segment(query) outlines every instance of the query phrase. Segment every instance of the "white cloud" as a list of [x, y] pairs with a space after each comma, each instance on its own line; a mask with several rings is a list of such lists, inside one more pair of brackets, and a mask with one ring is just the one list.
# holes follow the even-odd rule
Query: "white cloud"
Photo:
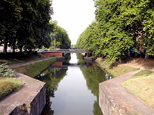
[[68, 33], [71, 40], [72, 44], [76, 44], [76, 42], [79, 36], [89, 25], [94, 19], [95, 21], [95, 16], [94, 12], [95, 12], [94, 4], [93, 0], [53, 0], [52, 4], [54, 12], [54, 15], [50, 16], [52, 17], [52, 20], [56, 20], [57, 21], [59, 26], [63, 27]]

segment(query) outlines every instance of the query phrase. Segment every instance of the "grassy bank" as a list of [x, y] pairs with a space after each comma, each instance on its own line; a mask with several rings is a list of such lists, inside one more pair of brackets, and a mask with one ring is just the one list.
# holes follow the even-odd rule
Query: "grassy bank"
[[15, 78], [1, 78], [0, 83], [0, 101], [2, 99], [13, 92], [18, 91], [20, 88], [24, 83], [19, 80]]
[[8, 65], [15, 64], [24, 63], [32, 61], [34, 61], [43, 59], [48, 58], [48, 57], [41, 54], [24, 54], [26, 55], [12, 57], [8, 58], [7, 59], [3, 58], [0, 57], [0, 63], [7, 63]]
[[[18, 91], [20, 88], [24, 83], [19, 80], [15, 78], [5, 77], [1, 74], [0, 75], [0, 100], [2, 99], [13, 92]], [[24, 74], [26, 71], [27, 75], [34, 77], [36, 75], [34, 74], [39, 74], [41, 70], [42, 70], [47, 67], [58, 59], [54, 58], [52, 58], [51, 60], [51, 58], [48, 60], [43, 61], [28, 65], [29, 66], [15, 68], [12, 70], [15, 70], [16, 71]], [[7, 63], [8, 65], [11, 64], [15, 65], [21, 63], [25, 63], [29, 62], [43, 59], [48, 58], [48, 57], [41, 54], [27, 54], [29, 55], [20, 56], [22, 57], [14, 58], [4, 59], [0, 58], [0, 63]], [[8, 70], [7, 68], [6, 70]], [[3, 68], [3, 65], [2, 66]]]
[[[125, 88], [129, 90], [135, 95], [140, 98], [152, 107], [154, 108], [154, 72], [150, 70], [144, 69], [146, 70], [143, 70], [138, 73], [130, 79], [126, 81], [123, 83], [122, 84]], [[99, 62], [100, 67], [104, 69], [108, 72], [115, 77], [116, 77], [129, 72], [138, 70], [141, 67], [143, 68], [154, 69], [152, 68], [154, 64], [154, 60], [150, 59], [144, 60], [146, 59], [134, 58], [136, 59], [131, 59], [131, 61], [127, 61], [126, 64], [129, 66], [126, 66], [122, 64], [114, 63], [115, 64], [108, 63], [104, 60], [102, 58], [98, 58], [96, 61], [98, 64]], [[140, 67], [139, 68], [135, 68], [131, 67], [132, 65], [138, 67]], [[128, 65], [130, 64], [131, 66]]]
[[52, 64], [58, 59], [56, 58], [53, 58], [46, 60], [34, 63], [24, 66], [16, 68], [13, 68], [14, 71], [25, 74], [31, 77], [35, 77], [36, 75], [40, 74], [40, 72]]
[[3, 63], [2, 65], [0, 62], [0, 100], [5, 97], [11, 93], [20, 89], [20, 88], [23, 84], [22, 82], [15, 78], [13, 78], [14, 76], [12, 69], [8, 69], [8, 67], [7, 63]]
[[122, 84], [122, 85], [133, 93], [138, 97], [140, 98], [152, 107], [154, 108], [154, 72], [150, 70], [143, 70], [141, 71], [135, 75], [135, 76], [128, 80], [123, 83]]
[[102, 69], [104, 69], [114, 77], [116, 77], [124, 74], [129, 72], [138, 70], [140, 68], [136, 68], [132, 67], [123, 65], [116, 63], [108, 63], [105, 59], [99, 58], [97, 58], [96, 62], [99, 64]]

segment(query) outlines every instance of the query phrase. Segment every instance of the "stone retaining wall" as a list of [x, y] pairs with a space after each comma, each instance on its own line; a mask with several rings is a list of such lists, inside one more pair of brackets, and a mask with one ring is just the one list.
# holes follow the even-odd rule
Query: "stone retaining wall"
[[25, 83], [21, 89], [19, 91], [8, 96], [0, 102], [0, 115], [40, 115], [42, 111], [46, 104], [46, 90], [45, 83], [41, 81], [37, 80], [27, 76], [20, 73], [15, 72], [15, 74], [17, 78], [18, 79]]
[[26, 105], [25, 103], [22, 105], [16, 107], [9, 115], [40, 115], [46, 103], [46, 89], [44, 85], [39, 93], [38, 91], [38, 94], [34, 98], [31, 103]]
[[129, 79], [134, 76], [134, 75], [140, 71], [141, 70], [137, 70], [137, 71], [127, 73], [120, 76], [106, 81], [99, 84], [99, 105], [104, 115], [154, 115], [154, 109], [144, 102], [144, 101], [137, 97], [128, 90], [121, 85], [123, 82]]
[[123, 103], [119, 103], [118, 100], [115, 100], [113, 95], [110, 94], [113, 93], [108, 90], [107, 89], [105, 86], [102, 85], [104, 84], [100, 85], [99, 90], [99, 105], [101, 109], [103, 114], [106, 115], [136, 115], [134, 114], [138, 115], [140, 115], [136, 113], [139, 113], [132, 108], [133, 107], [126, 105], [128, 104]]

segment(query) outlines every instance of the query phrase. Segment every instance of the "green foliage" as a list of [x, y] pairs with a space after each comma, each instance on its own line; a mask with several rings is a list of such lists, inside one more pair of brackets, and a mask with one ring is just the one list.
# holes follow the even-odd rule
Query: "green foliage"
[[49, 24], [50, 16], [52, 13], [52, 8], [50, 7], [52, 2], [51, 0], [37, 0], [33, 1], [15, 0], [1, 0], [0, 3], [0, 13], [1, 17], [0, 24], [0, 44], [3, 43], [4, 43], [4, 52], [7, 53], [7, 45], [12, 46], [13, 50], [18, 47], [20, 50], [21, 52], [23, 47], [27, 50], [27, 49], [31, 50], [32, 48], [41, 47], [43, 44], [45, 47], [49, 47], [50, 46], [50, 42], [51, 40], [49, 36], [51, 31], [52, 31], [52, 25]]
[[8, 95], [14, 91], [15, 91], [19, 90], [21, 86], [23, 83], [15, 78], [7, 78], [9, 79], [1, 80], [0, 81], [0, 100]]
[[[37, 76], [36, 79], [38, 79], [46, 83], [46, 95], [47, 93], [46, 98], [47, 103], [46, 104], [46, 108], [48, 108], [47, 113], [45, 114], [52, 115], [53, 113], [53, 111], [51, 109], [51, 105], [52, 103], [50, 99], [52, 98], [50, 97], [55, 97], [55, 92], [58, 88], [58, 86], [61, 81], [64, 77], [65, 75], [66, 77], [66, 73], [68, 69], [66, 67], [65, 69], [61, 68], [57, 67], [59, 68], [54, 67], [50, 67], [47, 69], [43, 68], [46, 69], [40, 73], [40, 76]], [[44, 76], [41, 76], [42, 75]]]
[[80, 49], [86, 49], [88, 53], [89, 52], [90, 53], [95, 50], [96, 47], [93, 45], [95, 45], [97, 41], [96, 42], [96, 37], [97, 37], [95, 33], [97, 30], [97, 23], [96, 22], [92, 22], [92, 24], [87, 27], [85, 31], [81, 34], [77, 42], [76, 47]]
[[17, 31], [17, 30], [19, 27], [19, 23], [21, 19], [21, 13], [23, 9], [22, 9], [20, 0], [1, 0], [0, 3], [0, 17], [1, 15], [0, 24], [0, 43], [1, 41], [0, 45], [2, 43], [4, 43], [4, 53], [6, 53], [7, 46], [7, 42], [8, 44], [9, 40], [11, 40], [15, 39]]
[[76, 53], [76, 54], [78, 61], [78, 65], [83, 64], [85, 64], [85, 60], [84, 60], [82, 55], [78, 53]]
[[95, 10], [96, 18], [96, 22], [92, 22], [83, 33], [82, 32], [76, 44], [77, 47], [82, 49], [86, 49], [87, 52], [95, 54], [96, 57], [101, 56], [106, 56], [106, 59], [110, 61], [114, 61], [118, 59], [119, 60], [121, 56], [126, 55], [126, 51], [131, 49], [129, 48], [134, 47], [142, 47], [144, 43], [145, 44], [145, 48], [150, 55], [154, 54], [153, 50], [154, 50], [153, 42], [154, 42], [153, 38], [154, 20], [153, 15], [154, 17], [153, 8], [154, 2], [151, 0], [142, 1], [142, 0], [135, 1], [129, 0], [96, 0], [98, 1], [95, 1], [96, 12]]
[[[67, 31], [63, 28], [59, 26], [58, 26], [56, 21], [51, 22], [53, 21], [49, 22], [54, 25], [53, 31], [54, 32], [49, 35], [52, 37], [50, 50], [51, 49], [54, 49], [54, 45], [56, 46], [59, 48], [63, 49], [67, 49], [71, 47], [71, 41], [69, 37], [68, 36]], [[55, 41], [55, 45], [54, 43], [54, 39]]]
[[1, 76], [4, 77], [13, 77], [14, 75], [12, 69], [8, 69], [8, 67], [7, 63], [2, 63], [4, 64], [0, 64], [0, 78]]

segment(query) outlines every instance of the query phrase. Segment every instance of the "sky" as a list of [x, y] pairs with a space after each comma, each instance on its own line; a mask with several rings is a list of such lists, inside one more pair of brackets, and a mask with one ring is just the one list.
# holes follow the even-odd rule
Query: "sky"
[[91, 23], [91, 22], [95, 20], [95, 16], [94, 11], [95, 13], [94, 1], [92, 0], [52, 0], [52, 5], [54, 13], [51, 17], [52, 17], [52, 20], [56, 20], [58, 23], [58, 25], [66, 30], [68, 34], [71, 41], [72, 42], [70, 43], [75, 45], [79, 36]]

